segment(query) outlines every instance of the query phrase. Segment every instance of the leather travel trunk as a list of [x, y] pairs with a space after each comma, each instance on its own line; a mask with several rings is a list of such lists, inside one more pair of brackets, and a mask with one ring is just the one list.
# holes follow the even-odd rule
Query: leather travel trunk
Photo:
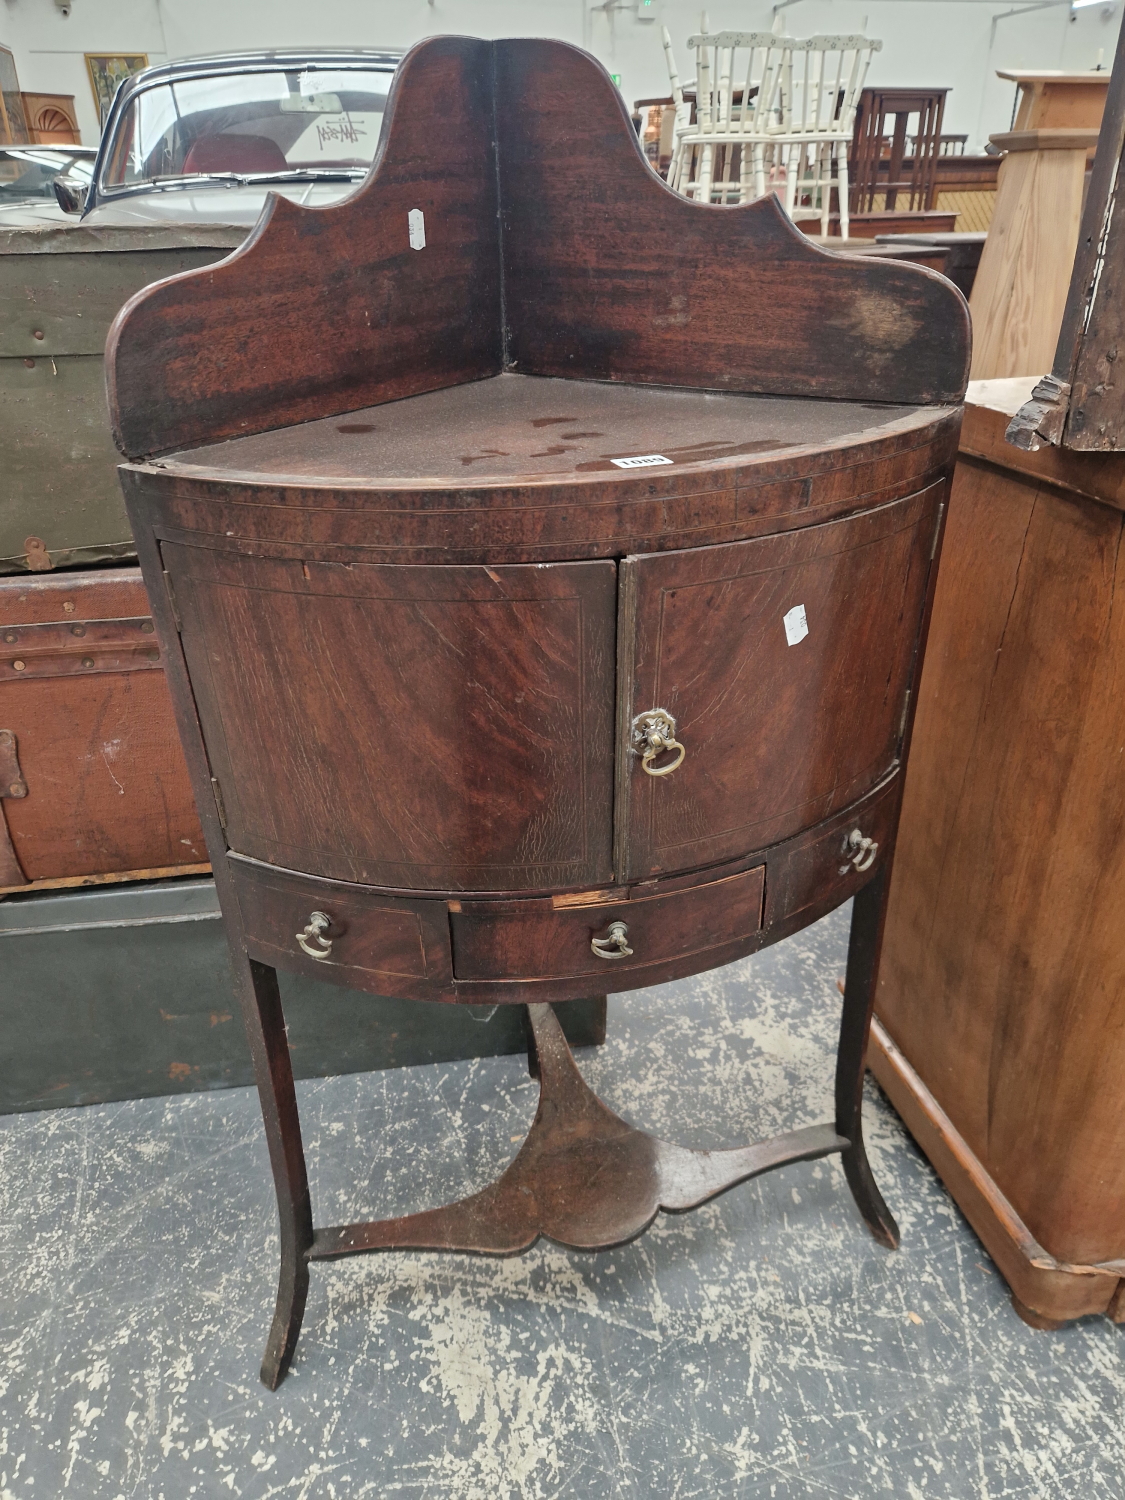
[[49, 577], [0, 577], [0, 895], [37, 886], [98, 884], [104, 881], [206, 871], [207, 856], [173, 716], [161, 657], [139, 568], [63, 572]]

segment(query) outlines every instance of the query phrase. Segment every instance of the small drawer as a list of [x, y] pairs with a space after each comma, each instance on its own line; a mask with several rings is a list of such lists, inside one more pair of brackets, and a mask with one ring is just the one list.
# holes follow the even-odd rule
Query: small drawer
[[[455, 979], [470, 981], [549, 980], [598, 974], [612, 990], [615, 974], [679, 961], [752, 938], [760, 931], [765, 870], [762, 866], [719, 880], [658, 895], [649, 894], [576, 904], [574, 897], [514, 902], [463, 901], [451, 914]], [[625, 946], [632, 952], [610, 957], [599, 956], [591, 944], [598, 939], [602, 952], [615, 955]], [[625, 932], [616, 943], [610, 927], [624, 923]]]
[[[868, 883], [878, 871], [892, 845], [901, 794], [901, 773], [896, 773], [862, 801], [854, 804], [819, 829], [788, 841], [770, 855], [766, 918], [767, 929], [808, 908], [827, 902], [826, 910], [843, 902]], [[871, 843], [868, 847], [850, 842], [854, 833]]]
[[228, 862], [244, 926], [247, 951], [262, 962], [297, 970], [377, 993], [412, 998], [448, 987], [451, 979], [448, 925], [445, 902], [386, 896], [363, 888], [283, 871], [232, 855]]

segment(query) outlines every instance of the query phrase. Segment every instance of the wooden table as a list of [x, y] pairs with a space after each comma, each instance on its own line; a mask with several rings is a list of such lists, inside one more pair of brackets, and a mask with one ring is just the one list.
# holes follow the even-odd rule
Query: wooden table
[[[126, 492], [212, 857], [259, 1081], [281, 1215], [282, 1279], [262, 1377], [276, 1387], [297, 1341], [311, 1261], [376, 1249], [422, 1247], [512, 1254], [544, 1234], [570, 1247], [611, 1247], [771, 1166], [837, 1152], [870, 1230], [887, 1246], [898, 1234], [868, 1170], [860, 1129], [863, 1059], [901, 777], [967, 362], [967, 309], [946, 281], [918, 267], [822, 253], [793, 228], [772, 199], [723, 211], [681, 200], [648, 170], [616, 88], [594, 60], [559, 43], [437, 39], [416, 47], [397, 72], [380, 156], [364, 188], [339, 206], [311, 212], [277, 199], [248, 245], [217, 267], [151, 287], [125, 309], [110, 336], [111, 395]], [[541, 1107], [525, 1144], [498, 1182], [465, 1201], [397, 1219], [314, 1228], [275, 969], [284, 966], [371, 991], [457, 1003], [527, 1005]], [[662, 982], [726, 963], [795, 931], [856, 896], [833, 1121], [728, 1152], [688, 1152], [626, 1125], [584, 1086], [549, 1002]], [[433, 99], [444, 100], [440, 143], [433, 133]]]
[[843, 241], [837, 236], [808, 235], [809, 240], [830, 252], [873, 259], [895, 259], [926, 266], [945, 275], [945, 267], [949, 252], [945, 247], [919, 243], [907, 243], [901, 246], [876, 242], [872, 239], [859, 238]]

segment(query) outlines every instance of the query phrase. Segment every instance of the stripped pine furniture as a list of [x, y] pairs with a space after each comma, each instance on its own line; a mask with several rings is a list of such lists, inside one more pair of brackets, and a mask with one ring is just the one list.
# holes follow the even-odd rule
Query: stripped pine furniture
[[990, 142], [1004, 153], [999, 169], [995, 205], [972, 294], [976, 340], [971, 371], [974, 381], [1039, 374], [1050, 367], [1067, 308], [1067, 291], [1078, 244], [1090, 159], [1096, 146], [1110, 79], [1109, 72], [1092, 70], [1086, 73], [1000, 72], [996, 75], [1020, 85], [1019, 103], [1012, 130], [990, 136]]
[[[923, 267], [825, 254], [794, 229], [772, 198], [719, 210], [678, 197], [649, 169], [617, 89], [594, 59], [558, 42], [435, 38], [416, 47], [398, 69], [372, 173], [351, 199], [313, 211], [274, 197], [249, 242], [223, 263], [146, 288], [120, 313], [107, 347], [110, 397], [125, 490], [213, 863], [259, 1085], [280, 1212], [282, 1275], [261, 1376], [275, 1388], [293, 1357], [313, 1261], [406, 1247], [512, 1254], [544, 1235], [584, 1250], [619, 1245], [642, 1232], [660, 1210], [681, 1212], [770, 1167], [838, 1152], [859, 1209], [880, 1244], [895, 1246], [898, 1232], [867, 1167], [861, 1118], [864, 1054], [901, 783], [968, 361], [968, 310], [953, 286]], [[394, 1219], [314, 1227], [276, 969], [436, 1003], [525, 1005], [541, 1103], [527, 1140], [496, 1183], [463, 1201]], [[832, 1121], [714, 1153], [668, 1145], [627, 1124], [590, 1093], [560, 1035], [551, 1003], [677, 979], [744, 957], [855, 898]]]

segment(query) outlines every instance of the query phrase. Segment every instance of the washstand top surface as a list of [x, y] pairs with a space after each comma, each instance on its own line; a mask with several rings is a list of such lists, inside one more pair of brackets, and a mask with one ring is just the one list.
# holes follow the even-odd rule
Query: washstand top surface
[[[942, 408], [716, 393], [670, 388], [504, 374], [488, 379], [168, 455], [161, 466], [170, 470], [247, 482], [312, 482], [376, 488], [404, 484], [447, 488], [566, 480], [634, 478], [648, 467], [667, 473], [671, 467], [700, 467], [864, 441], [906, 428], [928, 426], [946, 414]], [[639, 458], [668, 460], [648, 466], [620, 462]]]

